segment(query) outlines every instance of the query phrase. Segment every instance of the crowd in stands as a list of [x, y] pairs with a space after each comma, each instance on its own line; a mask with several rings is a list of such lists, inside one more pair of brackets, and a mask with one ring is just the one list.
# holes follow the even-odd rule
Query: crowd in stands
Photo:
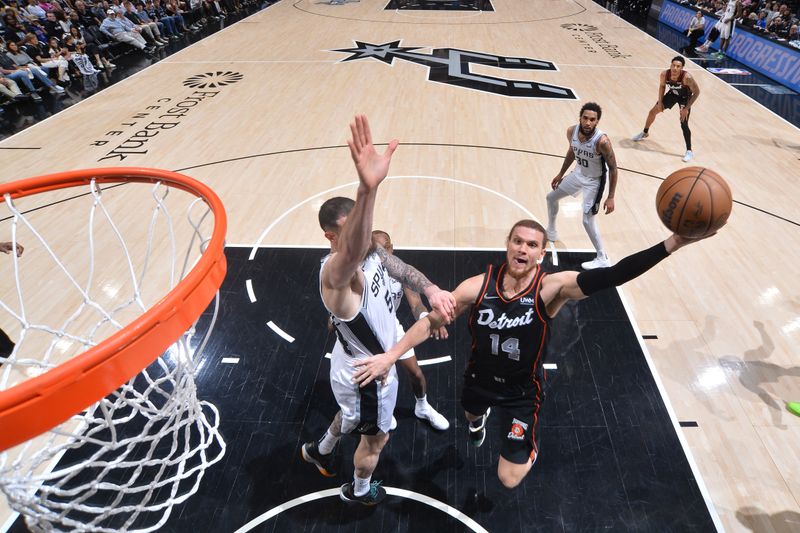
[[[777, 1], [761, 0], [738, 0], [735, 19], [737, 26], [748, 28], [755, 32], [762, 33], [764, 37], [781, 42], [785, 42], [794, 47], [800, 49], [800, 37], [798, 33], [798, 7], [800, 3], [796, 0], [792, 2], [781, 3]], [[726, 2], [719, 0], [696, 0], [696, 2], [691, 2], [687, 4], [705, 13], [710, 13], [720, 17], [725, 10]]]
[[46, 89], [58, 97], [71, 80], [114, 68], [113, 58], [129, 51], [150, 55], [185, 34], [197, 32], [212, 20], [220, 20], [253, 4], [255, 0], [121, 0], [0, 0], [2, 19], [0, 23], [0, 102], [31, 99], [40, 102], [39, 92]]

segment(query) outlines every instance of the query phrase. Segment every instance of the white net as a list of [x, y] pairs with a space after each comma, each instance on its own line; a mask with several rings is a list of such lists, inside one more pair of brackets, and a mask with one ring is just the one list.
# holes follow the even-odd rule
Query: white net
[[[0, 392], [60, 365], [117, 332], [161, 300], [191, 269], [205, 250], [215, 219], [206, 202], [193, 194], [161, 184], [128, 183], [102, 186], [92, 180], [87, 191], [64, 190], [13, 200], [7, 194], [0, 219], [0, 242], [25, 245], [23, 255], [0, 255], [0, 274], [5, 282], [0, 289], [0, 326], [9, 336], [0, 338]], [[226, 449], [219, 431], [219, 413], [213, 404], [198, 400], [195, 377], [203, 361], [201, 353], [216, 318], [217, 298], [212, 307], [164, 353], [120, 388], [53, 429], [0, 454], [0, 487], [11, 509], [21, 513], [32, 531], [155, 531], [167, 521], [173, 506], [197, 492], [205, 469], [221, 459]]]

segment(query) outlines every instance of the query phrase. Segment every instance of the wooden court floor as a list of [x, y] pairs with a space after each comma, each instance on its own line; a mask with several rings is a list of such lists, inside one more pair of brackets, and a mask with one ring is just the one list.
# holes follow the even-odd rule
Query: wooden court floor
[[[384, 4], [370, 0], [334, 5], [309, 0], [283, 1], [0, 143], [0, 178], [4, 181], [69, 169], [103, 166], [148, 166], [182, 171], [209, 184], [221, 196], [229, 215], [228, 243], [312, 246], [326, 244], [316, 223], [316, 210], [326, 195], [353, 194], [355, 178], [345, 143], [353, 114], [367, 113], [379, 143], [397, 137], [401, 142], [378, 200], [375, 225], [391, 231], [395, 243], [410, 248], [496, 248], [513, 222], [527, 216], [546, 219], [545, 196], [567, 150], [565, 129], [575, 122], [582, 102], [597, 101], [604, 109], [600, 126], [611, 138], [621, 168], [616, 213], [602, 217], [599, 226], [613, 260], [667, 237], [653, 209], [655, 193], [663, 177], [682, 166], [683, 145], [676, 110], [659, 116], [646, 142], [634, 143], [628, 139], [641, 128], [655, 96], [659, 71], [667, 67], [674, 52], [589, 0], [496, 0], [493, 12], [384, 10]], [[800, 253], [800, 211], [797, 207], [800, 131], [694, 64], [688, 64], [702, 91], [691, 117], [695, 164], [715, 169], [729, 181], [736, 203], [729, 223], [715, 238], [683, 250], [643, 277], [625, 286], [624, 293], [641, 332], [654, 337], [645, 342], [677, 421], [695, 421], [698, 426], [679, 428], [724, 529], [731, 531], [798, 531], [800, 521], [800, 420], [784, 410], [784, 401], [800, 400]], [[574, 93], [576, 99], [506, 96], [481, 84], [487, 76], [515, 80], [520, 93], [540, 82], [563, 88], [550, 94]], [[576, 203], [563, 202], [559, 221], [560, 247], [589, 249]], [[488, 55], [553, 62], [558, 70], [512, 70], [481, 63]], [[443, 60], [454, 55], [472, 62], [470, 70], [452, 79]], [[34, 269], [40, 252], [28, 248], [23, 259]], [[71, 238], [71, 224], [64, 221], [65, 238]], [[137, 223], [132, 205], [130, 223]]]

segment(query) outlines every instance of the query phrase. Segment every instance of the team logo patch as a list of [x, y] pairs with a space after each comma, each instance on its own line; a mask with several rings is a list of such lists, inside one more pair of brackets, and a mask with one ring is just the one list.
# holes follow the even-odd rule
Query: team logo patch
[[508, 434], [507, 438], [511, 440], [523, 440], [525, 433], [528, 428], [528, 425], [518, 419], [514, 418], [512, 422], [511, 429]]
[[519, 299], [520, 305], [533, 306], [535, 302], [534, 297], [524, 296]]
[[561, 27], [568, 30], [573, 31], [596, 31], [599, 29], [596, 27], [591, 25], [579, 23], [568, 23], [566, 24], [562, 24]]
[[391, 65], [396, 58], [428, 67], [428, 81], [511, 97], [576, 100], [577, 96], [572, 89], [533, 81], [500, 78], [472, 72], [472, 65], [480, 65], [509, 70], [531, 70], [558, 71], [557, 65], [549, 61], [519, 57], [506, 57], [489, 53], [449, 48], [433, 48], [430, 54], [418, 52], [422, 47], [400, 47], [401, 40], [378, 45], [354, 40], [356, 48], [336, 49], [329, 51], [351, 54], [341, 62], [371, 58]]
[[192, 76], [184, 81], [183, 85], [193, 88], [216, 88], [232, 84], [242, 80], [244, 76], [241, 73], [229, 71], [216, 71]]

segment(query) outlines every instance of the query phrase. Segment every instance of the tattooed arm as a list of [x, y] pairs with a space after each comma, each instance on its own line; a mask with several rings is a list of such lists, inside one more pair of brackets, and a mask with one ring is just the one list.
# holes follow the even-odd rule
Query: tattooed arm
[[396, 256], [388, 253], [384, 248], [376, 245], [375, 252], [380, 258], [389, 275], [400, 282], [403, 286], [415, 292], [425, 295], [432, 308], [439, 311], [446, 319], [448, 324], [453, 317], [455, 309], [455, 302], [452, 295], [448, 291], [443, 291], [413, 266], [407, 264]]
[[604, 158], [609, 170], [609, 190], [607, 198], [604, 203], [605, 213], [609, 214], [615, 210], [615, 193], [617, 182], [618, 172], [616, 159], [611, 142], [607, 135], [603, 135], [598, 142], [598, 149]]

